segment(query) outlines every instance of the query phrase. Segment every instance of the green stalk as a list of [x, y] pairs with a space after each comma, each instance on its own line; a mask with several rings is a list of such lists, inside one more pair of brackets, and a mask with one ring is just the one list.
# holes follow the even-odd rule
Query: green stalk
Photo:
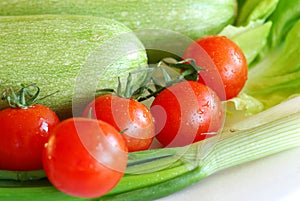
[[104, 196], [97, 199], [95, 200], [104, 201], [138, 201], [142, 200], [144, 201], [148, 201], [166, 196], [183, 189], [183, 188], [187, 187], [203, 178], [205, 178], [207, 175], [202, 171], [200, 166], [198, 166], [198, 167], [192, 170], [185, 174], [181, 175], [177, 177], [163, 182], [158, 184], [142, 188], [140, 188], [136, 190], [109, 196]]
[[[14, 171], [0, 170], [0, 180], [14, 180], [19, 181], [36, 180], [41, 179], [46, 177], [45, 173], [43, 170], [27, 171]], [[2, 186], [0, 181], [0, 187]]]
[[88, 199], [79, 198], [70, 196], [59, 191], [52, 186], [48, 186], [28, 187], [24, 187], [20, 188], [16, 187], [8, 188], [0, 188], [0, 200], [11, 201], [42, 201], [40, 200], [47, 201], [85, 201]]
[[[223, 169], [247, 162], [273, 154], [289, 149], [300, 146], [300, 113], [296, 113], [283, 117], [259, 126], [243, 130], [227, 131], [223, 134], [222, 138], [211, 148], [211, 152], [199, 161], [199, 165], [192, 170], [173, 178], [169, 180], [162, 180], [154, 185], [143, 185], [143, 175], [135, 177], [136, 186], [135, 190], [127, 191], [113, 195], [107, 195], [100, 198], [99, 200], [133, 200], [137, 199], [142, 200], [153, 200], [168, 195], [184, 188], [200, 180], [205, 177]], [[198, 146], [198, 144], [194, 144], [193, 147]], [[164, 174], [161, 171], [160, 174]]]
[[147, 188], [150, 186], [154, 186], [162, 182], [164, 182], [185, 174], [190, 171], [192, 170], [186, 167], [186, 165], [182, 165], [180, 166], [166, 169], [162, 171], [158, 171], [151, 173], [135, 175], [128, 175], [124, 177], [123, 178], [116, 187], [111, 192], [106, 195], [109, 195], [121, 194], [124, 192], [133, 191], [142, 188]]
[[206, 172], [209, 175], [226, 168], [230, 167], [254, 160], [268, 156], [286, 150], [300, 146], [300, 113], [294, 113], [289, 116], [278, 119], [263, 125], [245, 130], [234, 131], [225, 138], [217, 143], [212, 152], [207, 157], [203, 159], [202, 170]]

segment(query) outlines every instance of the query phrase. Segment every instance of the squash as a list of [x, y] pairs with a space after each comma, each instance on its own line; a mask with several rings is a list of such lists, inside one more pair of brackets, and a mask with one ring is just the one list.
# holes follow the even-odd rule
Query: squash
[[[57, 91], [58, 92], [42, 100], [41, 103], [46, 105], [53, 109], [59, 116], [62, 119], [80, 114], [81, 110], [89, 100], [95, 96], [95, 90], [103, 88], [111, 88], [116, 89], [118, 82], [118, 77], [121, 77], [121, 81], [125, 83], [129, 72], [142, 68], [147, 68], [147, 56], [144, 47], [138, 38], [132, 34], [130, 29], [121, 23], [110, 19], [92, 16], [62, 15], [34, 15], [30, 16], [0, 16], [0, 93], [10, 87], [14, 89], [20, 88], [20, 84], [30, 85], [34, 83], [41, 88], [41, 97]], [[134, 83], [138, 86], [138, 82], [142, 80], [143, 76], [134, 79]], [[7, 106], [5, 101], [0, 101], [0, 109]]]
[[0, 3], [0, 15], [21, 15], [44, 14], [65, 14], [88, 15], [92, 15], [104, 17], [122, 22], [132, 30], [143, 29], [160, 29], [171, 30], [187, 36], [193, 39], [199, 38], [204, 35], [215, 34], [222, 30], [227, 25], [234, 22], [237, 10], [237, 0], [115, 0], [111, 1], [107, 0], [65, 0], [61, 1], [55, 0], [35, 0], [31, 1], [25, 0], [2, 0]]

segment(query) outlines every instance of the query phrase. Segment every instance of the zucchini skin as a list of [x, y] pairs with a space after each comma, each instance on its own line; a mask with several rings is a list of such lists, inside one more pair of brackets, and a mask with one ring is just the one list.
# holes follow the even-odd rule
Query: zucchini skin
[[[42, 100], [41, 103], [46, 105], [53, 109], [58, 115], [61, 120], [72, 116], [76, 113], [80, 114], [81, 110], [90, 99], [94, 97], [95, 89], [105, 88], [116, 88], [118, 83], [118, 77], [125, 81], [129, 72], [138, 69], [143, 68], [147, 66], [147, 57], [146, 52], [141, 42], [136, 38], [126, 39], [138, 47], [138, 51], [132, 56], [124, 55], [124, 57], [116, 59], [113, 57], [116, 51], [114, 47], [114, 42], [122, 44], [122, 35], [128, 34], [132, 31], [121, 23], [114, 20], [92, 16], [62, 15], [34, 15], [30, 16], [4, 16], [0, 17], [0, 88], [1, 92], [10, 87], [17, 89], [23, 84], [28, 85], [34, 83], [41, 88], [41, 97], [57, 91], [59, 91], [53, 95]], [[83, 71], [87, 65], [92, 65], [95, 58], [99, 60], [105, 59], [112, 62], [107, 66], [98, 66], [92, 69], [86, 77]], [[103, 45], [110, 41], [112, 45], [99, 51]], [[0, 109], [7, 106], [4, 101], [0, 102]], [[81, 81], [79, 78], [81, 74]]]
[[25, 0], [2, 0], [0, 3], [0, 15], [22, 15], [45, 14], [65, 14], [88, 15], [92, 15], [104, 17], [122, 22], [132, 30], [141, 29], [165, 29], [175, 31], [194, 39], [211, 34], [215, 34], [222, 30], [225, 26], [234, 22], [237, 10], [237, 0], [186, 0], [182, 1], [176, 0], [117, 0], [110, 1], [106, 0], [66, 0], [62, 1], [52, 0], [35, 0], [31, 1]]

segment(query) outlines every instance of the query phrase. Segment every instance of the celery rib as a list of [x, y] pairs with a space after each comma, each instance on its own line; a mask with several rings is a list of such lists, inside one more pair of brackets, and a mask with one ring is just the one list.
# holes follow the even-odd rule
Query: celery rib
[[[145, 187], [138, 183], [134, 190], [116, 194], [103, 196], [98, 200], [133, 200], [136, 198], [144, 200], [153, 200], [168, 195], [184, 188], [200, 180], [205, 177], [223, 169], [264, 157], [299, 146], [300, 146], [300, 113], [294, 113], [289, 116], [280, 118], [262, 125], [242, 130], [238, 130], [232, 133], [227, 133], [211, 148], [211, 152], [199, 161], [198, 167], [186, 173], [166, 181], [162, 180], [159, 183], [159, 178], [155, 185]], [[191, 154], [199, 144], [192, 144], [192, 150], [187, 153]], [[167, 174], [167, 170], [162, 170], [160, 174]], [[154, 171], [153, 176], [156, 174]]]
[[232, 136], [219, 141], [216, 145], [214, 150], [203, 160], [204, 167], [207, 168], [206, 172], [210, 174], [223, 169], [246, 162], [247, 162], [273, 154], [289, 149], [300, 146], [300, 113], [295, 113], [288, 117], [279, 119], [269, 123], [267, 125], [263, 125], [247, 130], [243, 130], [239, 131]]

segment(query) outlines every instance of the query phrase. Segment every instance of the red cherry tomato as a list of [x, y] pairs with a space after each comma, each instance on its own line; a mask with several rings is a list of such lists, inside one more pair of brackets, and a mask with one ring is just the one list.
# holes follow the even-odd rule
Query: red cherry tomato
[[92, 119], [82, 118], [73, 118], [62, 121], [51, 133], [49, 140], [44, 149], [43, 158], [44, 169], [49, 180], [59, 190], [69, 195], [86, 198], [98, 197], [110, 191], [119, 181], [123, 175], [127, 164], [127, 148], [125, 142], [117, 130], [113, 127], [105, 122]]
[[115, 95], [107, 94], [98, 97], [87, 106], [83, 114], [84, 117], [87, 117], [90, 113], [92, 118], [98, 119], [107, 122], [116, 128], [121, 134], [124, 138], [127, 144], [129, 152], [145, 150], [149, 148], [152, 143], [155, 133], [154, 122], [151, 114], [149, 109], [143, 104], [133, 99], [126, 98], [120, 97]]
[[[224, 36], [210, 36], [208, 37], [200, 38], [188, 47], [184, 55], [184, 58], [191, 58], [195, 59], [196, 63], [200, 66], [206, 70], [204, 71], [199, 71], [199, 82], [206, 84], [216, 92], [222, 100], [227, 100], [237, 96], [242, 89], [247, 79], [248, 75], [248, 67], [246, 59], [244, 54], [238, 45], [231, 40]], [[202, 55], [203, 55], [201, 47], [203, 48], [212, 60], [215, 65], [207, 65], [208, 63], [204, 61]], [[221, 78], [223, 85], [222, 86], [216, 82]]]
[[207, 138], [216, 134], [223, 124], [223, 111], [221, 102], [215, 92], [205, 85], [194, 81], [183, 81], [165, 89], [156, 96], [151, 106], [151, 112], [155, 120], [156, 126], [157, 139], [164, 147], [168, 146], [169, 147], [184, 146]]
[[49, 137], [49, 133], [59, 122], [57, 115], [49, 108], [43, 105], [36, 104], [25, 108], [7, 108], [0, 111], [0, 169], [19, 171], [25, 171], [42, 169], [42, 150]]

